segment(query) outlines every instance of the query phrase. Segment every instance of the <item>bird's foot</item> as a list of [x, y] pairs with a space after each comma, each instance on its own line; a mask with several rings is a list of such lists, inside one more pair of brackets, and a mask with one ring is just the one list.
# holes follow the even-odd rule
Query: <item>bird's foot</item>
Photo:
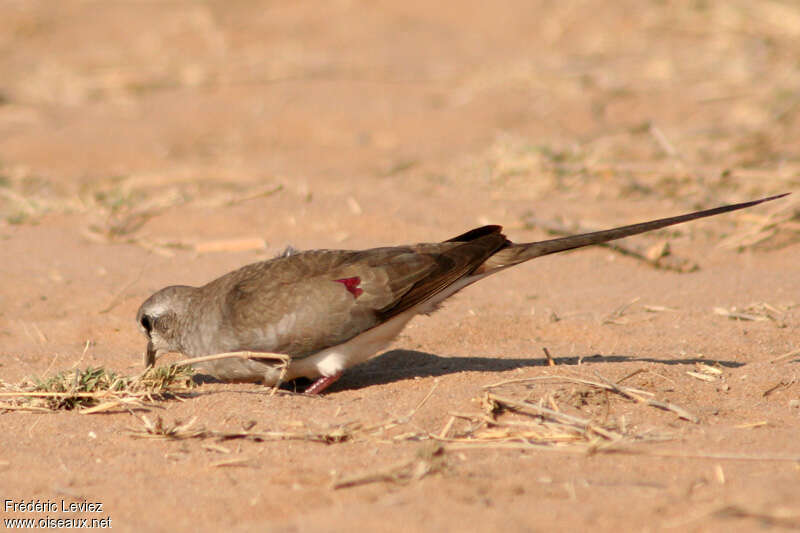
[[316, 380], [306, 389], [304, 393], [308, 395], [314, 395], [319, 394], [329, 387], [332, 384], [338, 380], [341, 376], [343, 372], [339, 372], [331, 376], [327, 376], [321, 377]]

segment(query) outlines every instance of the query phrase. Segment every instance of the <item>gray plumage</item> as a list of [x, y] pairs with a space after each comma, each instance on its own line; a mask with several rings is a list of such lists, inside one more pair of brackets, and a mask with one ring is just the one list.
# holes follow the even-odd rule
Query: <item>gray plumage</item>
[[[160, 354], [173, 351], [195, 356], [237, 351], [284, 353], [293, 358], [285, 379], [300, 377], [322, 378], [313, 392], [320, 392], [348, 367], [367, 360], [392, 340], [415, 314], [432, 312], [441, 302], [464, 287], [498, 271], [543, 255], [609, 241], [695, 219], [742, 209], [786, 195], [781, 195], [593, 233], [522, 244], [511, 243], [501, 232], [501, 226], [483, 226], [443, 242], [379, 248], [360, 251], [324, 250], [298, 252], [291, 248], [274, 259], [241, 267], [201, 287], [171, 286], [156, 292], [141, 305], [136, 320], [149, 341], [144, 361], [151, 366]], [[276, 382], [279, 374], [273, 365], [256, 359], [225, 359], [201, 364], [200, 369], [222, 380]]]

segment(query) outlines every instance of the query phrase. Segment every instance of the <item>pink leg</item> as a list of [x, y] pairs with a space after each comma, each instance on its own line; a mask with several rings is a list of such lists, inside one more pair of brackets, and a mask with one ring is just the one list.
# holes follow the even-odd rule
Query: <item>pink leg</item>
[[320, 394], [322, 392], [335, 382], [342, 376], [342, 372], [340, 372], [331, 376], [321, 377], [314, 381], [309, 388], [305, 390], [305, 394], [312, 395]]

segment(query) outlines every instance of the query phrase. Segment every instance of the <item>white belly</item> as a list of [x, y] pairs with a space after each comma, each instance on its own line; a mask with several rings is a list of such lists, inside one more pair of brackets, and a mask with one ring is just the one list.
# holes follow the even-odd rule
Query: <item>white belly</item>
[[[411, 309], [394, 317], [381, 325], [372, 328], [342, 344], [330, 347], [305, 358], [293, 360], [284, 379], [289, 380], [299, 377], [315, 378], [325, 376], [332, 376], [350, 367], [366, 361], [375, 356], [397, 336], [417, 313], [416, 309]], [[273, 381], [277, 381], [279, 375], [265, 377], [265, 384], [270, 377]]]

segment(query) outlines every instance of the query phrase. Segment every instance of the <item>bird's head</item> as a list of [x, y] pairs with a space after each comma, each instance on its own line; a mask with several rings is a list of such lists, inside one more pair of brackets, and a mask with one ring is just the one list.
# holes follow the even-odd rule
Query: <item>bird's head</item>
[[162, 354], [173, 351], [181, 351], [181, 330], [192, 296], [196, 289], [188, 286], [171, 286], [160, 290], [151, 296], [140, 306], [136, 318], [139, 328], [148, 340], [144, 361], [146, 367], [153, 366], [157, 358]]

